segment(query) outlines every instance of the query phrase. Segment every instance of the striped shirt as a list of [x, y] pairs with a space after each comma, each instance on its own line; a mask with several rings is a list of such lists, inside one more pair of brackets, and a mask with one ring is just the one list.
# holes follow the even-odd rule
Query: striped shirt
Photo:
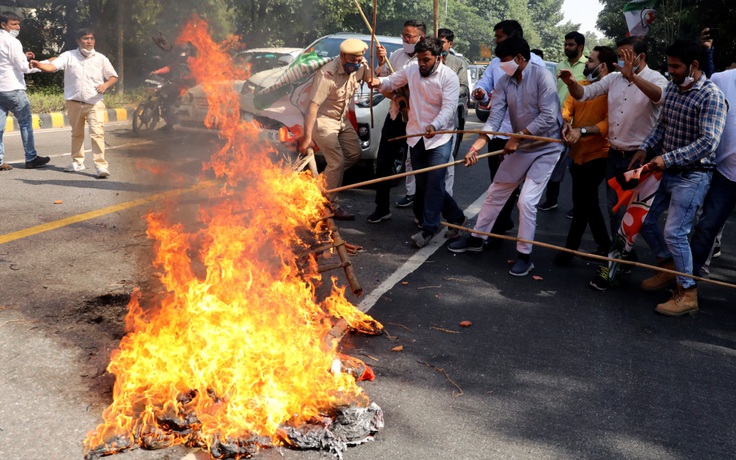
[[702, 168], [711, 169], [715, 166], [715, 152], [724, 131], [727, 113], [727, 106], [722, 91], [702, 73], [700, 79], [689, 89], [683, 92], [675, 82], [669, 82], [664, 94], [664, 107], [655, 128], [644, 141], [640, 148], [654, 155], [661, 155], [667, 168], [694, 169]]

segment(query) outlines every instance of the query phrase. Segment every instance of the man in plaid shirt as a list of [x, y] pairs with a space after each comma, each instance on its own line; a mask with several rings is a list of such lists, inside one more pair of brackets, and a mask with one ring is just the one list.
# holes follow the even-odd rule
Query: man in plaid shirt
[[[699, 64], [701, 45], [678, 40], [666, 50], [668, 69], [673, 79], [666, 88], [664, 107], [656, 126], [643, 143], [632, 161], [643, 160], [648, 153], [651, 160], [645, 168], [663, 171], [661, 182], [640, 232], [655, 253], [662, 266], [687, 274], [693, 274], [693, 263], [688, 236], [693, 226], [697, 211], [702, 204], [710, 183], [715, 164], [715, 152], [724, 131], [728, 107], [723, 94], [714, 83], [707, 79]], [[659, 272], [642, 283], [642, 290], [658, 290], [666, 287], [677, 279], [677, 288], [670, 300], [656, 306], [656, 312], [673, 317], [698, 311], [696, 283], [692, 278]], [[663, 232], [659, 229], [658, 220], [666, 209], [668, 213]]]

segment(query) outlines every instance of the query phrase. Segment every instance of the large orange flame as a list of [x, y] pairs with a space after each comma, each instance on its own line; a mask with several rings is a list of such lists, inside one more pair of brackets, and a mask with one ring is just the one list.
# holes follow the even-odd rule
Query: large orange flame
[[[219, 198], [200, 211], [198, 230], [187, 231], [183, 224], [169, 224], [164, 214], [150, 213], [148, 235], [156, 242], [155, 266], [159, 268], [166, 293], [157, 308], [144, 312], [137, 290], [132, 297], [125, 323], [129, 331], [113, 354], [107, 370], [116, 376], [112, 403], [103, 413], [104, 422], [84, 440], [86, 451], [105, 445], [109, 452], [142, 443], [142, 438], [163, 446], [181, 443], [209, 446], [213, 440], [269, 435], [277, 443], [279, 426], [304, 423], [329, 412], [330, 408], [348, 404], [367, 405], [367, 399], [353, 377], [330, 369], [338, 356], [335, 344], [325, 340], [335, 318], [343, 318], [354, 328], [374, 332], [381, 326], [350, 304], [337, 287], [322, 303], [317, 300], [315, 286], [320, 280], [314, 258], [296, 263], [314, 238], [314, 224], [321, 219], [325, 200], [319, 183], [307, 173], [295, 173], [284, 164], [275, 164], [270, 151], [258, 147], [258, 128], [239, 120], [238, 96], [227, 82], [234, 77], [232, 64], [225, 50], [232, 40], [217, 44], [209, 36], [206, 23], [195, 16], [186, 27], [179, 41], [192, 43], [199, 51], [191, 66], [192, 73], [208, 95], [210, 110], [207, 123], [220, 129], [226, 144], [212, 157], [208, 166], [226, 183]], [[185, 418], [197, 433], [183, 436], [160, 421]], [[187, 437], [197, 435], [199, 443]]]

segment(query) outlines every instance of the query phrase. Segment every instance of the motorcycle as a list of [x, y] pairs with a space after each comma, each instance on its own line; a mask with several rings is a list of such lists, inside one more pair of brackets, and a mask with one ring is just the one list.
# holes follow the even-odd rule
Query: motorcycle
[[154, 130], [159, 121], [163, 117], [162, 100], [163, 100], [162, 89], [166, 83], [165, 81], [153, 79], [146, 79], [145, 82], [148, 86], [147, 91], [147, 98], [139, 104], [134, 113], [132, 119], [132, 127], [135, 134], [139, 134], [143, 131], [149, 131]]

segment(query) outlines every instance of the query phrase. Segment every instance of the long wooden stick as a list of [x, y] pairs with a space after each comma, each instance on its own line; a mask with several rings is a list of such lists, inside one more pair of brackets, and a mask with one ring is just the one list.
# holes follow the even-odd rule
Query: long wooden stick
[[[443, 164], [392, 175], [343, 186], [328, 190], [324, 192], [329, 194], [374, 184], [382, 182], [401, 178], [426, 172], [437, 170], [464, 163], [464, 158]], [[478, 159], [503, 154], [505, 150], [497, 150], [497, 151], [485, 153], [477, 156]]]
[[[375, 54], [375, 33], [371, 33], [371, 41], [370, 60], [371, 72], [374, 72], [375, 66], [375, 60], [374, 62]], [[373, 98], [374, 89], [372, 86], [370, 89], [370, 99], [369, 103], [370, 111], [370, 121], [371, 129], [375, 128], [374, 127], [374, 121]], [[371, 31], [376, 31], [377, 11], [377, 0], [373, 0], [372, 25]]]
[[[364, 13], [357, 0], [353, 0], [361, 16], [369, 30], [372, 36], [373, 40], [375, 40], [377, 46], [381, 46], [370, 23]], [[390, 73], [394, 73], [394, 70], [387, 56], [385, 61], [389, 69]]]
[[[478, 130], [445, 130], [443, 131], [435, 131], [435, 135], [442, 134], [483, 134], [497, 136], [511, 137], [545, 142], [554, 143], [563, 143], [564, 140], [538, 136], [514, 133], [499, 132]], [[388, 140], [389, 142], [423, 136], [427, 133], [418, 133], [416, 134], [410, 134], [393, 138]]]
[[439, 0], [434, 0], [433, 2], [434, 24], [434, 34], [436, 38], [438, 36], [439, 24]]
[[619, 259], [587, 253], [559, 246], [532, 240], [480, 231], [446, 222], [440, 222], [444, 226], [479, 235], [482, 235], [505, 240], [520, 242], [581, 256], [591, 259], [630, 265], [679, 276], [687, 277], [694, 280], [730, 288], [736, 289], [736, 285], [676, 271], [657, 266], [654, 266], [638, 262]]

